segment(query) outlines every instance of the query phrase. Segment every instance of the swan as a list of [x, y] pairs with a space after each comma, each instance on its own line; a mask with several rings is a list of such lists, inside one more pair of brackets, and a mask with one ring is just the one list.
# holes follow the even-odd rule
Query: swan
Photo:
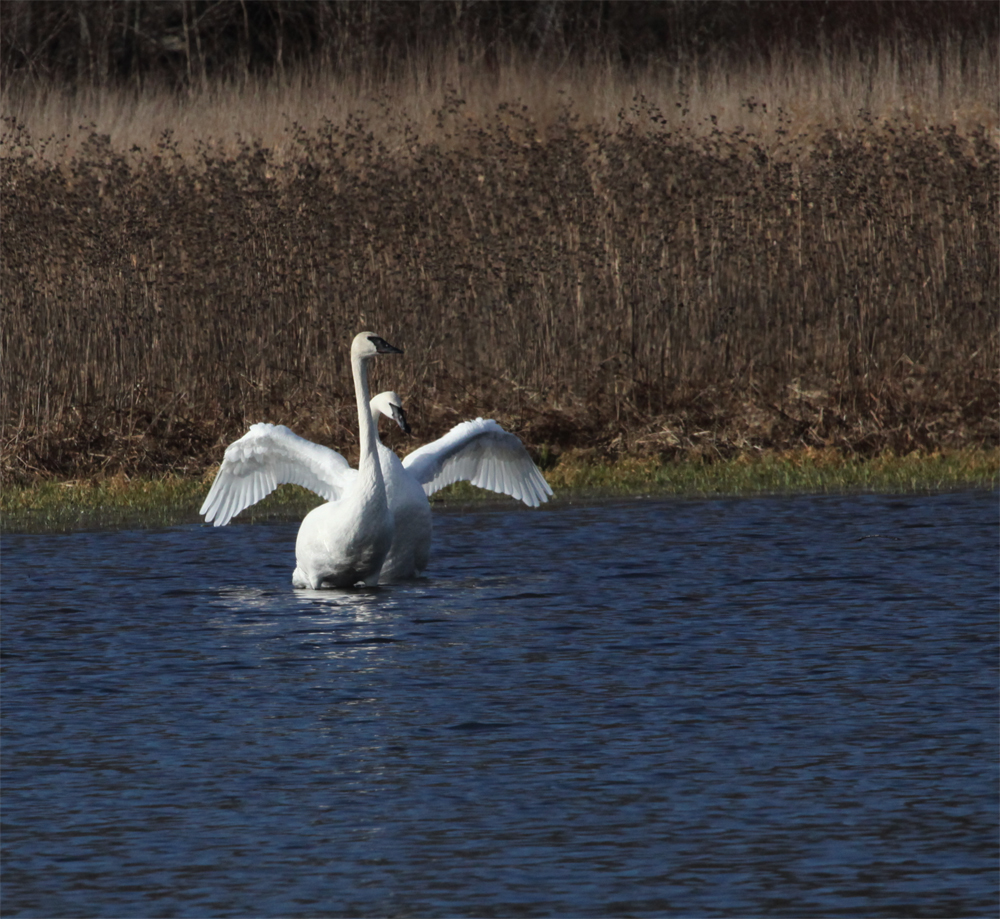
[[[395, 526], [390, 549], [378, 580], [382, 584], [418, 576], [426, 567], [431, 549], [432, 523], [428, 496], [451, 483], [465, 480], [485, 489], [513, 496], [533, 508], [546, 501], [553, 492], [519, 440], [494, 421], [480, 418], [459, 424], [441, 438], [411, 453], [403, 461], [377, 438], [377, 421], [383, 415], [393, 420], [408, 434], [410, 429], [398, 394], [384, 391], [370, 400], [369, 407], [379, 461]], [[246, 443], [242, 451], [256, 460], [241, 473], [248, 482], [222, 486], [219, 493], [239, 489], [231, 501], [216, 501], [221, 510], [214, 518], [215, 525], [225, 525], [233, 516], [263, 498], [282, 482], [297, 483], [327, 498], [332, 481], [340, 491], [358, 474], [339, 453], [301, 438], [282, 425], [255, 424], [239, 443]]]
[[254, 424], [248, 433], [227, 448], [223, 462], [199, 513], [216, 526], [226, 525], [233, 516], [271, 493], [280, 483], [300, 484], [328, 500], [303, 518], [296, 540], [296, 564], [291, 581], [296, 588], [349, 587], [361, 582], [370, 587], [376, 584], [393, 539], [394, 521], [389, 505], [377, 447], [378, 435], [369, 406], [368, 362], [378, 354], [403, 353], [375, 334], [363, 331], [354, 337], [351, 348], [351, 362], [357, 402], [361, 446], [358, 469], [352, 469], [340, 453], [300, 438], [283, 425]]
[[[547, 501], [552, 491], [520, 440], [493, 420], [480, 418], [457, 425], [446, 435], [412, 452], [401, 461], [393, 451], [378, 441], [378, 451], [395, 525], [392, 547], [384, 565], [380, 581], [387, 582], [415, 577], [426, 567], [430, 552], [432, 529], [429, 495], [454, 482], [468, 481], [479, 487], [515, 497], [532, 508]], [[396, 421], [406, 433], [410, 431], [399, 396], [393, 392], [381, 392], [370, 401], [375, 425], [380, 414]]]

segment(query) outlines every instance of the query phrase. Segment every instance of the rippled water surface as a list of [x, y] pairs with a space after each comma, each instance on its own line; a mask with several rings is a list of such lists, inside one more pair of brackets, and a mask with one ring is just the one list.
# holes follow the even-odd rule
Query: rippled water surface
[[996, 494], [631, 502], [436, 513], [435, 549], [427, 578], [405, 586], [348, 592], [292, 591], [295, 526], [282, 524], [3, 537], [3, 916], [747, 916], [995, 916], [998, 908], [998, 535]]

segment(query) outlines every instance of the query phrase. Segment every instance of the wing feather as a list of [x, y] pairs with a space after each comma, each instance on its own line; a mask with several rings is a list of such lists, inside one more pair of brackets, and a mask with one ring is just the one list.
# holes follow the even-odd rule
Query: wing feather
[[298, 484], [331, 501], [337, 500], [358, 474], [340, 454], [333, 450], [300, 437], [284, 426], [260, 423], [252, 426], [248, 433], [227, 448], [223, 462], [199, 512], [210, 522], [217, 526], [225, 525], [237, 514], [261, 500], [275, 490], [279, 484]]
[[533, 507], [547, 501], [552, 491], [520, 440], [492, 420], [478, 418], [457, 425], [445, 436], [409, 454], [403, 461], [403, 466], [416, 477], [427, 495], [458, 481], [469, 481], [474, 485], [499, 493], [510, 495]]

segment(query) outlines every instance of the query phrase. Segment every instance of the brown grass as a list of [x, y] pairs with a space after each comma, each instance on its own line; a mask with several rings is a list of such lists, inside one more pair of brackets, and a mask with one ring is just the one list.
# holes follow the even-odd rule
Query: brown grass
[[26, 127], [36, 158], [66, 165], [82, 155], [93, 133], [107, 137], [111, 149], [135, 165], [167, 136], [182, 158], [196, 163], [206, 144], [217, 155], [238, 156], [241, 143], [260, 144], [278, 164], [300, 154], [296, 133], [317, 134], [330, 125], [343, 129], [359, 118], [385, 150], [399, 159], [411, 159], [414, 145], [453, 148], [477, 125], [488, 125], [503, 105], [525, 112], [539, 141], [562, 136], [563, 115], [570, 104], [577, 125], [606, 133], [679, 131], [697, 138], [738, 133], [750, 135], [773, 157], [789, 156], [791, 137], [801, 144], [829, 130], [853, 132], [889, 122], [904, 122], [915, 128], [953, 128], [962, 136], [983, 132], [1000, 142], [997, 85], [999, 78], [997, 48], [985, 35], [973, 42], [945, 33], [940, 41], [919, 43], [881, 38], [870, 44], [827, 45], [814, 53], [783, 47], [764, 57], [741, 58], [672, 56], [627, 69], [595, 54], [552, 62], [512, 46], [495, 52], [449, 44], [404, 57], [390, 75], [373, 73], [371, 67], [343, 72], [318, 64], [268, 76], [250, 74], [200, 83], [181, 92], [154, 80], [140, 89], [44, 81], [7, 80], [0, 94], [0, 113]]
[[[798, 58], [748, 72], [643, 71], [649, 86], [619, 71], [573, 70], [546, 92], [528, 69], [505, 78], [449, 69], [449, 58], [413, 74], [397, 96], [384, 85], [356, 105], [324, 103], [350, 87], [313, 78], [209, 89], [183, 105], [168, 96], [78, 95], [74, 111], [59, 94], [6, 96], [2, 143], [2, 469], [5, 477], [204, 469], [251, 421], [274, 420], [349, 453], [356, 438], [346, 352], [352, 334], [370, 326], [407, 352], [376, 367], [376, 385], [401, 391], [423, 440], [476, 413], [498, 417], [551, 462], [565, 449], [710, 457], [804, 445], [856, 454], [998, 444], [996, 51], [985, 41], [958, 60], [946, 46], [928, 66], [886, 54], [864, 80], [836, 54], [809, 64]], [[96, 124], [80, 134], [63, 129], [78, 116]]]

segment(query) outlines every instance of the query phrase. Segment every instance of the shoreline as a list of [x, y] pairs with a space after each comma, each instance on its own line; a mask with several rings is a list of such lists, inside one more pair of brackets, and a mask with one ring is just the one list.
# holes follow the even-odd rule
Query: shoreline
[[[623, 498], [697, 498], [824, 494], [932, 494], [952, 491], [1000, 489], [1000, 450], [976, 448], [860, 458], [808, 449], [748, 455], [708, 463], [696, 461], [669, 462], [627, 455], [613, 462], [598, 461], [584, 454], [566, 455], [544, 474], [555, 492], [552, 503]], [[0, 496], [0, 533], [66, 533], [84, 529], [151, 528], [201, 522], [197, 511], [214, 477], [215, 469], [203, 476], [187, 476], [175, 473], [130, 478], [122, 474], [85, 480], [40, 479], [25, 485], [7, 485]], [[303, 489], [286, 484], [235, 521], [257, 523], [300, 518], [321, 500]], [[431, 503], [437, 509], [498, 505], [519, 506], [514, 500], [461, 482], [432, 496]]]

